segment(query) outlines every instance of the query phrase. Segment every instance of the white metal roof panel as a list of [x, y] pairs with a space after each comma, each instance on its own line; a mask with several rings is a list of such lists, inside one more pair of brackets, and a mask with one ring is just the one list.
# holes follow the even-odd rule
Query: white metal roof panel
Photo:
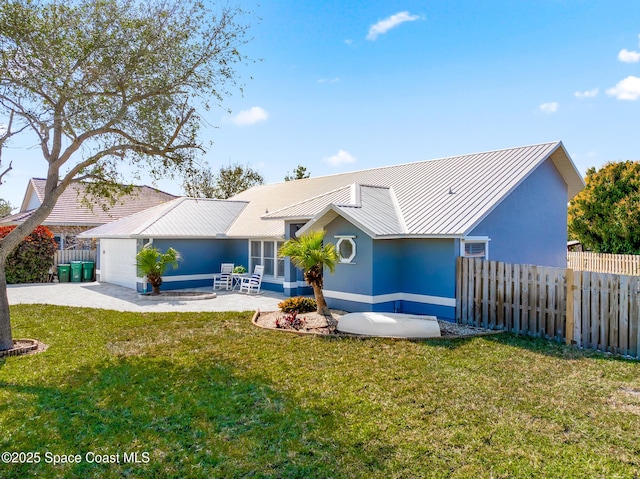
[[303, 218], [310, 218], [322, 211], [328, 204], [347, 204], [351, 199], [351, 190], [350, 186], [345, 186], [333, 191], [311, 198], [264, 215], [262, 219], [280, 219]]
[[246, 202], [222, 200], [189, 198], [183, 197], [147, 210], [82, 233], [82, 237], [106, 238], [113, 237], [154, 237], [205, 238], [218, 237], [224, 235], [237, 216], [246, 206]]
[[560, 141], [542, 144], [372, 169], [321, 177], [311, 178], [255, 187], [237, 195], [233, 198], [251, 202], [229, 230], [228, 235], [241, 237], [282, 236], [284, 229], [281, 221], [261, 219], [265, 211], [274, 211], [294, 207], [309, 198], [318, 197], [355, 183], [393, 188], [399, 212], [398, 217], [404, 221], [406, 235], [464, 235], [488, 214], [536, 168], [550, 157], [568, 186], [568, 195], [571, 199], [585, 184]]
[[386, 187], [363, 186], [357, 185], [359, 189], [359, 198], [360, 200], [358, 205], [336, 205], [336, 209], [344, 216], [364, 230], [372, 236], [399, 235], [404, 233], [403, 224], [402, 219], [398, 216], [399, 211], [395, 203], [395, 199], [393, 193], [390, 188]]

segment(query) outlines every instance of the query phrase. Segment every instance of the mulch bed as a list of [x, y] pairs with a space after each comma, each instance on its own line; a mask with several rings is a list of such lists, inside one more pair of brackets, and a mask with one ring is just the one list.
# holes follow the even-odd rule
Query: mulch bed
[[[281, 328], [276, 327], [276, 320], [283, 317], [284, 313], [278, 311], [262, 312], [258, 311], [254, 316], [252, 322], [258, 327], [302, 334], [310, 334], [341, 337], [371, 337], [344, 333], [338, 331], [332, 332], [329, 328], [325, 317], [314, 312], [306, 313], [301, 313], [297, 316], [304, 318], [304, 324], [302, 328], [298, 330], [295, 329]], [[438, 320], [441, 332], [441, 338], [428, 338], [431, 339], [451, 339], [489, 335], [502, 334], [502, 331], [495, 331], [482, 328], [464, 325]], [[347, 312], [332, 310], [332, 316], [337, 322]]]

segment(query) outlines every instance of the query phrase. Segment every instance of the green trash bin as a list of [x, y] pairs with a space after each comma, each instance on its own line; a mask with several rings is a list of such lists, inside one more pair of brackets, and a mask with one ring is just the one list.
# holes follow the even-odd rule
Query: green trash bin
[[80, 282], [82, 277], [82, 261], [72, 261], [71, 264], [71, 282]]
[[59, 264], [58, 267], [58, 281], [61, 282], [69, 282], [70, 280], [70, 269], [71, 265], [69, 264]]
[[92, 281], [93, 279], [94, 262], [92, 261], [86, 261], [82, 263], [82, 280], [85, 281]]

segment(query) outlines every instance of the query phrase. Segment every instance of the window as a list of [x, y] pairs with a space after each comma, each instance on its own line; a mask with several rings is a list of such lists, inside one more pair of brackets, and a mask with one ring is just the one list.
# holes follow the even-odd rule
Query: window
[[483, 259], [488, 259], [488, 246], [489, 238], [466, 238], [461, 240], [461, 256], [465, 257]]
[[264, 265], [264, 275], [276, 277], [284, 277], [285, 267], [284, 258], [278, 258], [278, 250], [285, 243], [282, 241], [252, 240], [250, 243], [250, 262], [249, 269], [251, 273], [257, 265]]
[[264, 274], [270, 276], [274, 275], [275, 250], [274, 242], [263, 242], [263, 263], [265, 267]]
[[[285, 273], [285, 263], [284, 258], [278, 258], [277, 261], [277, 269], [276, 276], [279, 277], [284, 277]], [[276, 255], [277, 257], [277, 253], [284, 244], [283, 240], [276, 242]]]
[[340, 257], [340, 263], [352, 263], [356, 255], [356, 245], [354, 240], [355, 236], [335, 236], [338, 240], [336, 244], [336, 249]]
[[251, 241], [250, 244], [250, 267], [249, 269], [252, 273], [256, 265], [262, 265], [262, 241]]

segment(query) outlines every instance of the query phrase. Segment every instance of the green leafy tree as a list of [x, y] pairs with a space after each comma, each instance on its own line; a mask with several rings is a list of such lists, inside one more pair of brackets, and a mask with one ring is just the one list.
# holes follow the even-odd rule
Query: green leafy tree
[[156, 295], [160, 294], [160, 287], [162, 283], [162, 277], [169, 266], [176, 270], [181, 257], [179, 253], [174, 249], [170, 247], [165, 253], [161, 253], [157, 248], [147, 245], [136, 254], [136, 266], [141, 274], [146, 276], [152, 287], [152, 294]]
[[[236, 65], [245, 61], [238, 49], [246, 43], [245, 13], [238, 8], [222, 6], [212, 11], [198, 0], [83, 0], [69, 1], [5, 0], [0, 3], [0, 125], [0, 162], [4, 147], [18, 136], [28, 135], [24, 141], [35, 141], [47, 168], [44, 197], [40, 207], [0, 242], [0, 351], [13, 346], [6, 289], [5, 268], [6, 258], [19, 242], [48, 216], [62, 192], [74, 182], [86, 181], [90, 194], [112, 204], [121, 194], [130, 190], [130, 177], [146, 170], [155, 178], [164, 178], [193, 169], [202, 147], [198, 137], [202, 114], [212, 106], [219, 106], [237, 85]], [[16, 162], [31, 160], [20, 153], [10, 160]], [[121, 166], [134, 170], [125, 179]], [[0, 174], [0, 182], [12, 165]]]
[[213, 173], [210, 168], [206, 168], [195, 170], [189, 173], [185, 179], [183, 186], [186, 195], [192, 197], [227, 199], [245, 190], [257, 185], [264, 184], [264, 179], [260, 173], [248, 166], [244, 166], [237, 164], [226, 167], [221, 167], [217, 174]]
[[[323, 294], [323, 271], [325, 267], [332, 273], [335, 271], [335, 266], [338, 261], [338, 254], [334, 245], [330, 243], [324, 244], [325, 231], [318, 231], [287, 240], [279, 250], [279, 257], [289, 257], [292, 263], [298, 268], [304, 272], [304, 278], [307, 283], [312, 286], [317, 306], [317, 313], [324, 315], [330, 321], [332, 317]], [[335, 326], [335, 324], [330, 324], [330, 326]]]
[[568, 226], [569, 236], [580, 241], [588, 248], [596, 252], [622, 254], [640, 254], [640, 162], [633, 161], [609, 162], [599, 170], [591, 168], [587, 171], [586, 186], [570, 203], [568, 211]]
[[291, 181], [301, 179], [305, 179], [310, 177], [311, 173], [307, 172], [307, 168], [301, 165], [299, 165], [293, 170], [293, 174], [291, 176], [288, 171], [287, 174], [284, 179], [286, 181]]
[[0, 199], [0, 218], [10, 215], [13, 209], [13, 208], [9, 202], [3, 199]]

